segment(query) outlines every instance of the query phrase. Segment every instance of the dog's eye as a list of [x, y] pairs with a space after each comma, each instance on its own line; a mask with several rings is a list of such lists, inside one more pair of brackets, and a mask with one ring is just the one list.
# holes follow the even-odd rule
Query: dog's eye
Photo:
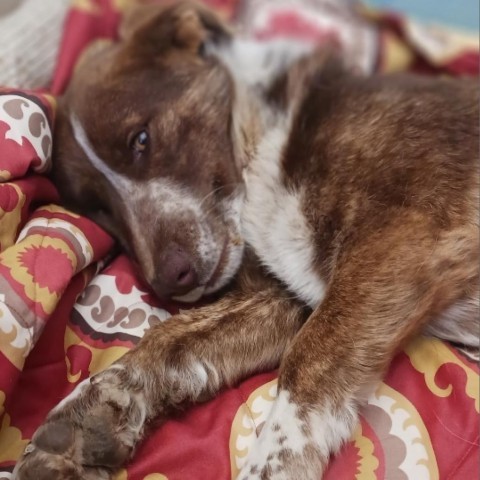
[[130, 143], [130, 148], [136, 153], [141, 154], [147, 149], [149, 140], [149, 136], [147, 130], [143, 130], [134, 136]]

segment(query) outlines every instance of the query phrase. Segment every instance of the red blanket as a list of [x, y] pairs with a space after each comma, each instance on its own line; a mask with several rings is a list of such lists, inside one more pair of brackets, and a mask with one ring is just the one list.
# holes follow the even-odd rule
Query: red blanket
[[[77, 0], [67, 19], [56, 72], [48, 94], [3, 89], [0, 93], [0, 479], [9, 479], [14, 464], [45, 415], [83, 379], [103, 369], [133, 347], [148, 327], [178, 310], [176, 305], [159, 303], [137, 277], [127, 257], [113, 255], [113, 240], [95, 224], [62, 208], [55, 188], [43, 174], [51, 163], [52, 130], [55, 114], [55, 96], [62, 93], [80, 52], [89, 42], [114, 38], [127, 0]], [[410, 479], [414, 480], [479, 478], [479, 369], [446, 343], [422, 337], [414, 341], [394, 360], [387, 377], [362, 411], [361, 422], [351, 442], [334, 458], [326, 475], [327, 480]], [[316, 43], [334, 39], [354, 66], [365, 71], [417, 70], [426, 73], [477, 74], [479, 62], [478, 52], [462, 37], [439, 30], [428, 30], [395, 15], [359, 10], [350, 1], [304, 0], [295, 2], [222, 0], [210, 0], [224, 15], [237, 21], [245, 35], [258, 37], [285, 36]], [[228, 480], [236, 476], [275, 397], [275, 372], [256, 376], [159, 427], [141, 446], [131, 464], [119, 473], [118, 480]]]

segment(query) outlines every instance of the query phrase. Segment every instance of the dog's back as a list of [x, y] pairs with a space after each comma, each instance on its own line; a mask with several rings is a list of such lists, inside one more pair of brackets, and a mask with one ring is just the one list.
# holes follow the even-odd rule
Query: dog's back
[[[244, 222], [247, 239], [273, 271], [289, 285], [298, 285], [294, 292], [313, 307], [318, 306], [339, 267], [346, 263], [355, 268], [355, 250], [362, 247], [373, 252], [372, 261], [385, 261], [382, 255], [389, 256], [389, 272], [403, 271], [410, 264], [413, 269], [410, 280], [418, 289], [426, 288], [426, 283], [446, 284], [445, 302], [432, 309], [430, 319], [440, 313], [450, 298], [465, 297], [468, 305], [475, 298], [478, 273], [478, 229], [479, 169], [478, 148], [479, 88], [473, 80], [428, 79], [407, 75], [368, 77], [351, 76], [335, 61], [329, 60], [315, 74], [305, 77], [304, 89], [299, 98], [294, 98], [275, 128], [260, 143], [258, 155], [247, 170], [247, 199]], [[304, 218], [303, 244], [294, 242], [282, 252], [281, 245], [289, 245], [287, 237], [297, 237], [298, 218]], [[290, 225], [284, 220], [284, 229], [278, 230], [278, 217], [292, 216]], [[405, 248], [401, 255], [392, 258], [390, 253], [403, 244]], [[288, 209], [294, 197], [296, 205], [294, 211]], [[393, 277], [386, 281], [395, 289]], [[311, 251], [309, 259], [305, 259], [305, 251]], [[318, 279], [312, 291], [312, 278]], [[402, 289], [395, 294], [402, 298]]]

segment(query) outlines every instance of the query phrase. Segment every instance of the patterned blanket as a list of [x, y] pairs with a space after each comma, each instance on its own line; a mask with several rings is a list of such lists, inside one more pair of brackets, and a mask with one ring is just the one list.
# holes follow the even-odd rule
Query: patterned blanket
[[[37, 92], [8, 88], [0, 89], [0, 479], [9, 479], [15, 462], [48, 411], [85, 378], [105, 368], [134, 346], [148, 328], [179, 310], [177, 305], [160, 303], [136, 275], [127, 257], [118, 253], [111, 238], [94, 223], [64, 209], [50, 180], [45, 175], [51, 162], [52, 126], [55, 119], [55, 97], [64, 90], [80, 52], [90, 42], [114, 39], [125, 7], [134, 0], [75, 0], [67, 16], [55, 71], [50, 85]], [[332, 462], [325, 479], [451, 480], [479, 478], [479, 368], [448, 344], [421, 336], [396, 357], [384, 382], [380, 384], [362, 411], [361, 422], [354, 436]], [[316, 43], [334, 39], [352, 65], [365, 72], [411, 70], [429, 74], [477, 74], [479, 65], [478, 40], [436, 27], [427, 28], [394, 14], [370, 11], [349, 0], [209, 0], [224, 16], [234, 20], [243, 35], [264, 38], [278, 36]], [[276, 374], [272, 372], [250, 378], [237, 387], [223, 392], [213, 401], [200, 405], [157, 428], [141, 446], [133, 461], [118, 474], [117, 480], [225, 480], [235, 478], [275, 398]], [[41, 38], [37, 45], [29, 44], [41, 52]]]

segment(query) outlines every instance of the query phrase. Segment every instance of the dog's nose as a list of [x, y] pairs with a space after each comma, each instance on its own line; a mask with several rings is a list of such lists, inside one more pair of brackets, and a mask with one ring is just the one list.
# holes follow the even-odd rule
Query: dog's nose
[[198, 276], [192, 260], [189, 254], [179, 245], [173, 244], [164, 251], [160, 258], [159, 264], [157, 268], [156, 276], [157, 280], [156, 285], [158, 290], [162, 293], [167, 296], [177, 295], [186, 293], [198, 286]]

